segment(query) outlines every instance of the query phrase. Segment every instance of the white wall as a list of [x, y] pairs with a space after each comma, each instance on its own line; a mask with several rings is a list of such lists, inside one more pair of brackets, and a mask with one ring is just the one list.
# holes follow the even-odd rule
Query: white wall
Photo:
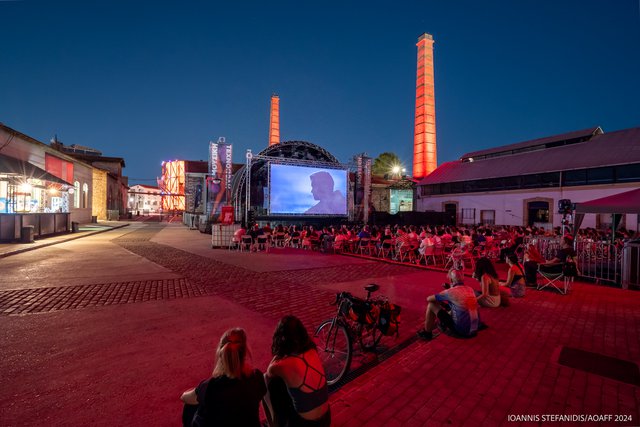
[[[137, 211], [139, 210], [142, 215], [142, 211], [146, 209], [153, 213], [158, 212], [161, 206], [161, 189], [154, 189], [138, 185], [130, 186], [127, 205], [131, 211]], [[133, 197], [134, 201], [130, 201]]]
[[[426, 211], [430, 210], [440, 212], [444, 211], [443, 203], [458, 202], [458, 222], [462, 223], [462, 209], [476, 208], [474, 224], [480, 223], [480, 210], [495, 210], [495, 224], [502, 225], [525, 225], [525, 207], [524, 200], [536, 198], [550, 198], [550, 211], [553, 212], [552, 226], [560, 226], [562, 215], [557, 213], [557, 204], [559, 199], [569, 199], [575, 203], [583, 202], [631, 190], [640, 187], [638, 183], [628, 184], [593, 186], [572, 187], [549, 189], [503, 191], [492, 193], [488, 192], [470, 193], [430, 196], [420, 196], [418, 190], [418, 198], [416, 204], [416, 211]], [[638, 215], [626, 215], [626, 227], [637, 231]], [[596, 226], [596, 214], [586, 214], [582, 228]]]

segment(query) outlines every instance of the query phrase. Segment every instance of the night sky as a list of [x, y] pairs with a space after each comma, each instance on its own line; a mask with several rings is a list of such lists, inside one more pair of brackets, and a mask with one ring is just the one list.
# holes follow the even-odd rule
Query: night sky
[[453, 160], [470, 151], [601, 125], [605, 132], [640, 126], [640, 17], [638, 0], [566, 1], [299, 1], [23, 1], [0, 1], [0, 122], [48, 144], [55, 133], [63, 143], [93, 146], [108, 156], [124, 157], [131, 183], [154, 184], [163, 159], [207, 159], [208, 141], [224, 136], [234, 147], [234, 162], [243, 162], [246, 148], [258, 152], [267, 146], [270, 97], [273, 92], [280, 96], [281, 140], [304, 140], [320, 145], [344, 162], [362, 151], [374, 157], [387, 150], [398, 154], [410, 172], [412, 156], [417, 38], [426, 31], [434, 36], [435, 83], [438, 162]]

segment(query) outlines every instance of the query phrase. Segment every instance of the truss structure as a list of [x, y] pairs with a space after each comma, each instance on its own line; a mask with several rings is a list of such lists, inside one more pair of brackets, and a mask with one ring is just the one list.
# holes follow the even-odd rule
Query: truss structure
[[341, 164], [337, 158], [321, 147], [305, 141], [286, 141], [268, 147], [255, 156], [251, 150], [247, 150], [245, 166], [234, 175], [232, 190], [232, 199], [236, 218], [246, 220], [249, 216], [249, 211], [254, 208], [251, 203], [251, 183], [257, 181], [268, 182], [268, 164], [274, 164], [295, 165], [335, 169], [352, 170], [352, 164]]
[[163, 162], [162, 169], [162, 176], [158, 180], [158, 187], [160, 188], [162, 197], [161, 202], [162, 209], [166, 211], [185, 211], [185, 162], [181, 160], [174, 160], [176, 161]]

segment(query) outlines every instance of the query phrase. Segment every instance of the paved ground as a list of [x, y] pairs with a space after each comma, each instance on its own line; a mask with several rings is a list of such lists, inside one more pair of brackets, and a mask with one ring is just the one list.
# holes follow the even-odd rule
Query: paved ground
[[[345, 256], [326, 255], [291, 249], [249, 254], [210, 248], [210, 237], [176, 224], [133, 223], [128, 227], [0, 259], [0, 425], [179, 425], [180, 393], [208, 375], [212, 367], [213, 349], [221, 332], [238, 324], [248, 329], [255, 366], [264, 369], [269, 361], [270, 338], [278, 318], [290, 312], [301, 317], [309, 329], [332, 314], [331, 302], [336, 291], [347, 290], [360, 294], [362, 286], [373, 281], [381, 285], [381, 291], [404, 308], [400, 342], [411, 339], [421, 322], [425, 296], [438, 290], [445, 274]], [[482, 317], [491, 327], [470, 341], [441, 335], [431, 342], [415, 341], [332, 394], [334, 425], [515, 425], [516, 415], [542, 418], [551, 414], [631, 416], [625, 422], [605, 421], [600, 425], [639, 425], [640, 387], [557, 364], [560, 346], [569, 346], [635, 362], [640, 361], [640, 293], [578, 283], [570, 295], [530, 291], [525, 299], [514, 301], [511, 307], [482, 311]], [[394, 346], [394, 341], [386, 337], [385, 347]]]

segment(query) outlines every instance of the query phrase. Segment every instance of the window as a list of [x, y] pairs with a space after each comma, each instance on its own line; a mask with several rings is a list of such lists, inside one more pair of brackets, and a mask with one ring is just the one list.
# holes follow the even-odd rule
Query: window
[[82, 189], [82, 208], [88, 208], [88, 184], [86, 183], [84, 183]]
[[475, 222], [475, 213], [476, 209], [474, 208], [463, 208], [462, 211], [462, 223], [465, 224], [474, 224]]
[[628, 165], [616, 166], [616, 182], [629, 182], [640, 181], [640, 164], [632, 164]]
[[74, 208], [80, 208], [80, 183], [77, 181], [75, 181], [74, 184]]
[[481, 219], [481, 223], [484, 225], [494, 225], [495, 223], [495, 210], [481, 210], [480, 215]]
[[600, 168], [595, 168], [587, 170], [587, 180], [589, 184], [596, 184], [613, 183], [614, 179], [614, 167], [602, 167]]
[[580, 170], [570, 170], [563, 173], [563, 185], [567, 186], [584, 185], [586, 184], [587, 177], [586, 170], [582, 169]]

